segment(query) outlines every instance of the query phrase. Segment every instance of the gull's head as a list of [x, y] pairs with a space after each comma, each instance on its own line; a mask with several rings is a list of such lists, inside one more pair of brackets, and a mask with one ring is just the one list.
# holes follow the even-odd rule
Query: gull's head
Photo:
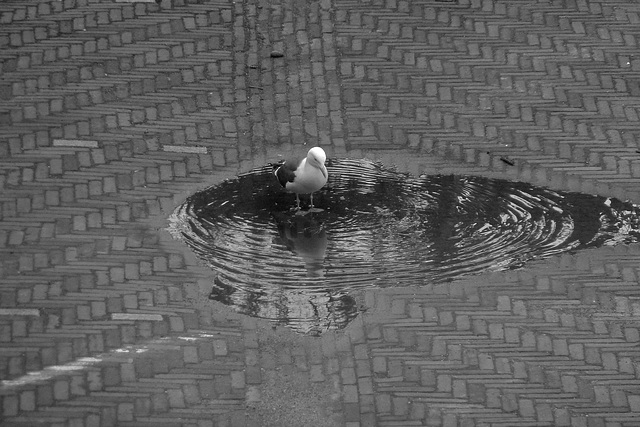
[[320, 147], [312, 147], [308, 152], [307, 159], [316, 166], [318, 167], [323, 166], [326, 160], [326, 154], [324, 150]]

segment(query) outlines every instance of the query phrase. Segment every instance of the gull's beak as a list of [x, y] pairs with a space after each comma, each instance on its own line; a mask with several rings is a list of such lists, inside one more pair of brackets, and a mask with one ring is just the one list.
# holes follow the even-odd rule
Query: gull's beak
[[324, 164], [324, 162], [317, 161], [319, 168], [325, 178], [327, 178], [327, 172], [326, 168]]
[[328, 178], [326, 169], [324, 166], [323, 162], [320, 162], [317, 158], [313, 157], [312, 156], [313, 163], [312, 161], [313, 166], [319, 169], [325, 178]]

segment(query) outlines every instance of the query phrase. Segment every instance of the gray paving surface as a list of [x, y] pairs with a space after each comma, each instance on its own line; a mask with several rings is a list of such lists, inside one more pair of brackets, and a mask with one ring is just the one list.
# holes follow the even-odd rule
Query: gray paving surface
[[193, 191], [314, 144], [322, 145], [331, 157], [369, 157], [412, 173], [463, 173], [507, 177], [549, 187], [618, 197], [640, 203], [640, 4], [633, 0], [465, 0], [451, 1], [305, 0], [167, 0], [137, 3], [90, 0], [11, 0], [0, 3], [0, 396], [3, 426], [577, 426], [640, 426], [640, 245], [598, 248], [536, 262], [521, 270], [475, 276], [464, 280], [412, 289], [371, 290], [360, 296], [364, 312], [344, 330], [310, 338], [236, 313], [204, 298], [211, 273], [164, 231], [168, 214]]

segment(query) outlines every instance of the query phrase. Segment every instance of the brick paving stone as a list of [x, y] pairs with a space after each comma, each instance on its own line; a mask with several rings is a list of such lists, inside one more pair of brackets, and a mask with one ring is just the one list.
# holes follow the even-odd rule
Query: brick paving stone
[[[640, 409], [638, 373], [638, 245], [604, 248], [543, 260], [521, 271], [489, 274], [424, 288], [369, 290], [362, 297], [366, 311], [344, 330], [307, 338], [237, 314], [198, 293], [210, 274], [162, 230], [172, 209], [191, 192], [310, 145], [321, 144], [330, 156], [367, 157], [412, 173], [456, 173], [512, 178], [558, 189], [600, 194], [640, 202], [640, 167], [638, 5], [631, 0], [534, 2], [459, 0], [455, 2], [321, 0], [308, 2], [252, 0], [72, 1], [44, 0], [34, 4], [11, 0], [0, 4], [0, 343], [0, 396], [3, 425], [131, 425], [204, 426], [297, 425], [392, 426], [635, 425]], [[267, 406], [285, 401], [305, 404], [287, 405], [276, 415]], [[313, 419], [329, 408], [338, 416]]]

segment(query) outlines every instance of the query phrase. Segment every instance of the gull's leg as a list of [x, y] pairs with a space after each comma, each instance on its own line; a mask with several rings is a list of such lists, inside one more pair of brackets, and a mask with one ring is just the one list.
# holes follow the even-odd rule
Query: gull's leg
[[297, 208], [299, 211], [300, 207], [300, 203], [299, 196], [296, 192], [296, 200]]
[[310, 209], [313, 209], [314, 208], [313, 201], [313, 193], [310, 193]]

